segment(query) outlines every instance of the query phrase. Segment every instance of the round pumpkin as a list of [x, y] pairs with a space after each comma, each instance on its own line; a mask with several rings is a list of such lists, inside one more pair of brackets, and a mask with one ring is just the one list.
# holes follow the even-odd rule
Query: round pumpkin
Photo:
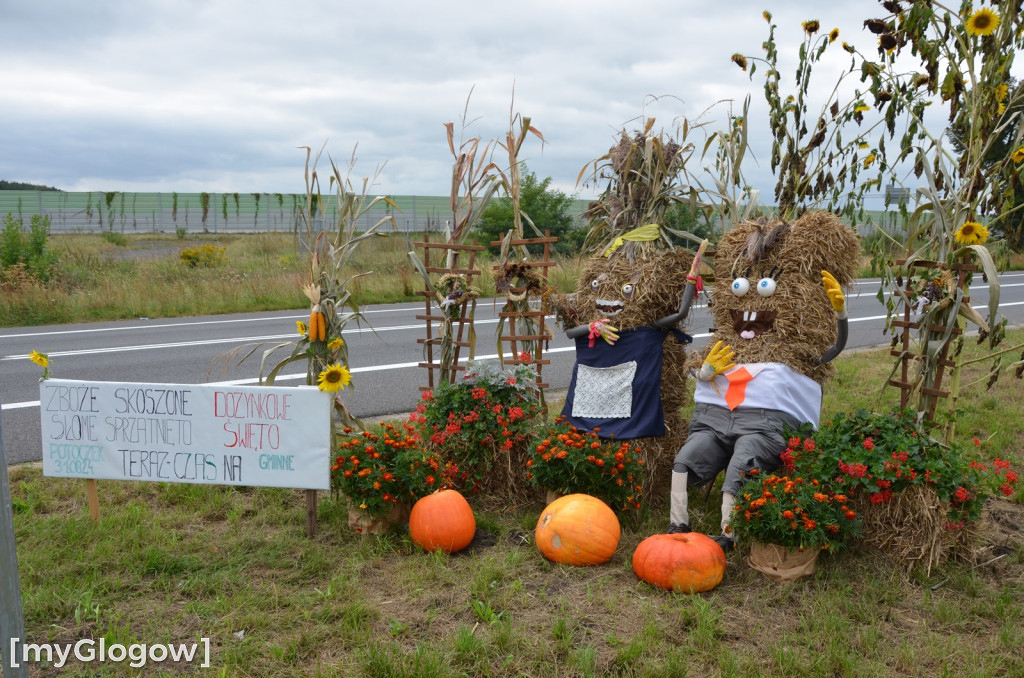
[[637, 546], [632, 559], [633, 570], [637, 577], [648, 583], [665, 589], [689, 593], [710, 591], [722, 581], [726, 568], [726, 559], [723, 549], [712, 539], [700, 533], [682, 533], [678, 534], [657, 534], [645, 539]]
[[570, 494], [555, 500], [546, 507], [539, 518], [535, 532], [537, 546], [545, 557], [555, 562], [571, 565], [598, 565], [607, 562], [614, 554], [620, 538], [620, 525], [614, 512], [601, 499], [585, 494]]
[[414, 544], [427, 551], [441, 550], [447, 553], [457, 552], [467, 547], [475, 535], [476, 525], [474, 514], [467, 500], [458, 491], [446, 489], [421, 498], [414, 505], [410, 513], [409, 524], [410, 536]]

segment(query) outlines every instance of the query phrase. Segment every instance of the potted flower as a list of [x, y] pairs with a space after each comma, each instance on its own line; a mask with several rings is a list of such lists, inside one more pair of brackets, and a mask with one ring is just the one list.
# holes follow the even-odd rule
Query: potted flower
[[920, 563], [928, 570], [942, 559], [944, 553], [967, 545], [988, 495], [1013, 495], [1018, 477], [1005, 459], [984, 460], [979, 453], [981, 442], [977, 439], [966, 445], [955, 441], [947, 445], [932, 438], [913, 412], [897, 410], [881, 415], [860, 409], [851, 414], [840, 413], [814, 433], [807, 428], [792, 434], [782, 455], [784, 471], [822, 479], [832, 490], [849, 495], [852, 503], [865, 518], [865, 539], [910, 567]]
[[444, 383], [431, 390], [424, 391], [416, 410], [410, 417], [410, 423], [418, 427], [429, 449], [452, 465], [452, 481], [468, 492], [476, 492], [482, 489], [507, 495], [521, 494], [523, 480], [520, 471], [527, 456], [527, 449], [541, 405], [534, 388], [536, 374], [532, 367], [521, 365], [511, 368], [502, 367], [495, 361], [469, 361], [463, 377], [452, 383]]
[[851, 508], [847, 495], [833, 492], [817, 479], [798, 475], [773, 474], [765, 475], [753, 468], [749, 473], [750, 480], [743, 486], [736, 500], [730, 526], [740, 540], [752, 544], [748, 564], [776, 580], [791, 580], [813, 573], [818, 554], [823, 551], [836, 552], [858, 531], [860, 523], [857, 512]]
[[332, 488], [344, 494], [349, 502], [349, 525], [356, 531], [363, 534], [384, 532], [393, 525], [407, 521], [412, 504], [418, 499], [439, 489], [447, 483], [447, 470], [435, 456], [424, 450], [419, 432], [410, 422], [399, 426], [382, 422], [365, 431], [356, 434], [351, 428], [346, 428], [332, 467]]
[[530, 456], [526, 463], [526, 479], [532, 485], [547, 491], [549, 504], [557, 495], [581, 493], [597, 497], [616, 510], [640, 509], [641, 505], [643, 460], [639, 456], [639, 452], [629, 440], [601, 439], [597, 433], [578, 429], [559, 417], [535, 438]]

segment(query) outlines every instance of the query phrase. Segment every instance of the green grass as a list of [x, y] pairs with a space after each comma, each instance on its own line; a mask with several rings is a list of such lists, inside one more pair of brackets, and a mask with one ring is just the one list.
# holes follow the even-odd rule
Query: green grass
[[[53, 280], [45, 284], [31, 278], [7, 279], [0, 273], [0, 327], [151, 317], [173, 317], [220, 313], [295, 309], [309, 304], [300, 287], [308, 278], [308, 257], [295, 235], [276, 233], [232, 235], [207, 235], [189, 241], [171, 235], [110, 235], [105, 231], [103, 235], [79, 234], [51, 236], [48, 248], [60, 258]], [[408, 260], [407, 253], [421, 234], [397, 234], [363, 241], [358, 252], [359, 272], [370, 272], [351, 281], [349, 289], [359, 304], [422, 300], [423, 281]], [[182, 251], [205, 244], [225, 248], [223, 265], [190, 267], [182, 262]], [[581, 261], [561, 258], [551, 272], [551, 284], [565, 291], [576, 288]], [[477, 282], [486, 295], [494, 295], [492, 261], [485, 255], [477, 259], [482, 278]]]
[[[664, 506], [624, 516], [622, 540], [612, 561], [595, 568], [572, 568], [547, 562], [528, 539], [543, 505], [502, 506], [487, 498], [474, 499], [479, 525], [496, 538], [494, 544], [450, 556], [419, 552], [404, 533], [363, 537], [347, 529], [345, 501], [320, 493], [318, 536], [305, 537], [303, 495], [300, 491], [100, 481], [101, 521], [95, 525], [88, 519], [84, 482], [43, 477], [38, 466], [24, 465], [10, 469], [27, 635], [33, 643], [107, 637], [109, 642], [190, 642], [199, 637], [211, 637], [213, 675], [238, 676], [993, 676], [1024, 675], [1021, 581], [1024, 576], [1024, 495], [991, 501], [980, 526], [976, 562], [985, 562], [997, 549], [1008, 554], [998, 562], [972, 569], [965, 563], [949, 562], [927, 575], [906, 572], [882, 555], [859, 544], [836, 556], [824, 556], [815, 576], [792, 584], [775, 585], [745, 564], [740, 553], [731, 553], [724, 582], [706, 595], [669, 594], [638, 581], [631, 571], [631, 553], [642, 539], [665, 528]], [[1024, 466], [1024, 424], [1019, 415], [1020, 382], [1004, 376], [990, 392], [978, 384], [964, 388], [957, 433], [986, 440], [982, 454], [1010, 459], [1018, 471]], [[837, 378], [828, 387], [823, 416], [857, 407], [888, 409], [898, 394], [878, 389], [891, 364], [884, 351], [840, 355]], [[718, 497], [715, 491], [706, 505], [697, 497], [690, 506], [696, 526], [708, 530], [717, 525]], [[77, 666], [59, 675], [136, 675], [126, 668]], [[166, 675], [195, 672], [195, 666], [165, 666]], [[1015, 331], [1007, 342], [1024, 341], [1024, 332]], [[981, 365], [963, 383], [984, 375]]]

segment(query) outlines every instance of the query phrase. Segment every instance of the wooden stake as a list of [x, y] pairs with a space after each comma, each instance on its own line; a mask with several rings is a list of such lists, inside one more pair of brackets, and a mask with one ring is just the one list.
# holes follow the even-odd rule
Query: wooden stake
[[98, 524], [100, 518], [100, 514], [97, 485], [97, 480], [93, 479], [87, 479], [86, 484], [87, 496], [90, 516], [94, 522]]
[[317, 530], [317, 490], [305, 490], [306, 502], [306, 524], [307, 536], [311, 538], [315, 537]]

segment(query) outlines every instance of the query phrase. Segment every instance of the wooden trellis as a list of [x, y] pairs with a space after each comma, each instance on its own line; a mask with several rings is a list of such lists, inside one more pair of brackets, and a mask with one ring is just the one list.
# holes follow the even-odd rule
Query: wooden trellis
[[[464, 276], [467, 287], [473, 285], [473, 278], [481, 275], [481, 270], [474, 267], [477, 253], [487, 248], [476, 245], [454, 244], [446, 241], [434, 243], [429, 241], [429, 233], [426, 233], [423, 242], [417, 242], [413, 245], [424, 249], [423, 261], [424, 267], [430, 276], [449, 274]], [[427, 389], [433, 389], [440, 381], [435, 379], [435, 372], [443, 369], [439, 361], [435, 361], [435, 351], [440, 340], [440, 326], [445, 320], [442, 310], [436, 308], [434, 292], [429, 289], [424, 289], [418, 293], [425, 297], [425, 313], [414, 317], [418, 320], [424, 320], [426, 325], [426, 337], [417, 339], [418, 343], [424, 346], [425, 360], [417, 365], [427, 370]], [[459, 304], [459, 316], [452, 320], [454, 332], [452, 343], [454, 351], [453, 375], [465, 370], [465, 366], [459, 364], [461, 349], [466, 348], [471, 359], [475, 348], [469, 338], [469, 333], [472, 328], [473, 320], [467, 313], [469, 301]], [[448, 261], [447, 252], [456, 252], [455, 262], [459, 253], [466, 252], [468, 256], [468, 263], [466, 267], [431, 266], [431, 251], [440, 251], [440, 262]], [[438, 327], [435, 333], [435, 323]]]
[[[891, 321], [890, 326], [900, 329], [891, 355], [900, 357], [900, 379], [890, 379], [888, 383], [901, 391], [901, 408], [906, 408], [910, 405], [913, 392], [918, 388], [910, 382], [911, 364], [915, 357], [911, 350], [911, 333], [922, 328], [920, 322], [911, 320], [912, 304], [904, 302], [903, 319]], [[957, 365], [949, 356], [949, 347], [954, 338], [964, 333], [961, 327], [953, 327], [947, 340], [942, 345], [936, 359], [936, 369], [934, 382], [931, 386], [923, 385], [919, 387], [922, 394], [928, 396], [925, 417], [927, 421], [934, 421], [939, 398], [949, 397], [950, 392], [942, 389], [942, 382], [946, 368], [953, 368]], [[948, 267], [940, 262], [930, 261], [913, 261], [910, 267], [915, 268], [949, 270], [955, 273], [957, 285], [964, 292], [963, 303], [969, 303], [968, 274], [978, 271], [976, 264], [958, 263]], [[925, 332], [925, 342], [942, 338], [947, 333], [947, 325], [933, 324]], [[904, 293], [908, 299], [913, 298], [915, 292], [911, 288], [913, 276], [908, 276], [905, 287], [901, 276], [897, 280], [897, 284], [904, 287]], [[955, 315], [958, 310], [954, 308], [949, 311]], [[903, 260], [896, 263], [902, 265], [907, 262]]]
[[[506, 301], [505, 307], [499, 314], [499, 330], [501, 345], [499, 358], [502, 364], [521, 365], [534, 365], [536, 370], [536, 388], [540, 394], [550, 385], [543, 381], [542, 372], [544, 365], [550, 364], [550, 360], [543, 357], [545, 342], [550, 339], [547, 322], [547, 317], [550, 313], [548, 294], [541, 294], [539, 308], [527, 310], [517, 309], [511, 301]], [[558, 241], [558, 237], [551, 237], [549, 231], [545, 231], [545, 237], [522, 239], [514, 239], [509, 242], [510, 249], [520, 246], [535, 245], [543, 245], [541, 261], [521, 262], [537, 273], [541, 288], [546, 290], [547, 286], [549, 268], [555, 264], [550, 255], [550, 246]], [[524, 318], [533, 318], [536, 322], [536, 332], [532, 334], [518, 334], [517, 321]], [[536, 342], [536, 350], [523, 357], [519, 345], [526, 342]], [[525, 286], [510, 288], [511, 294], [522, 294], [528, 290]], [[506, 358], [504, 347], [507, 342], [511, 357]], [[501, 246], [503, 241], [492, 241], [491, 246]], [[500, 331], [501, 325], [507, 323], [507, 333]], [[496, 277], [502, 274], [496, 265], [495, 270]]]

